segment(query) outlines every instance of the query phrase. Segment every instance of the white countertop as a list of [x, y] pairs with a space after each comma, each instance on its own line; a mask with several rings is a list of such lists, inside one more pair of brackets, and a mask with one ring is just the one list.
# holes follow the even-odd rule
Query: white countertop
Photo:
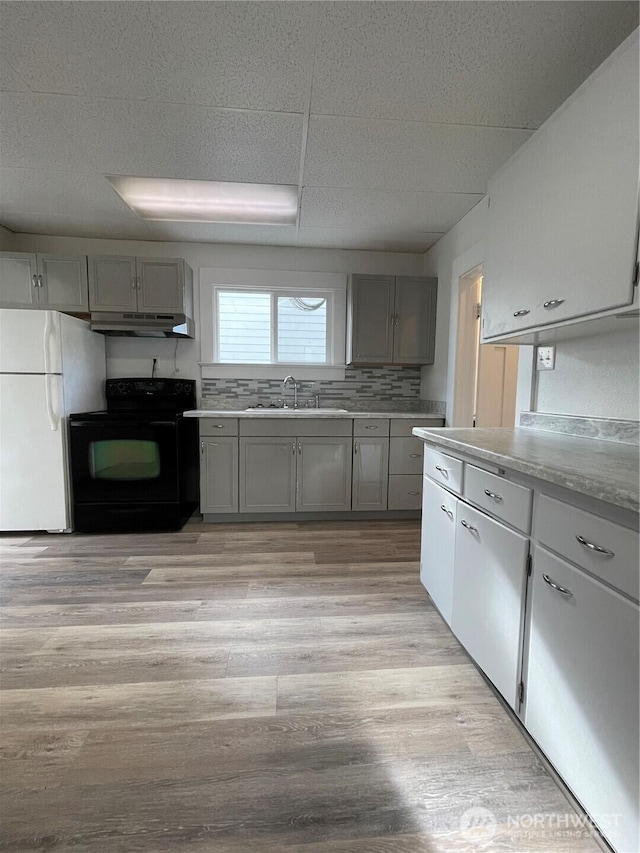
[[639, 446], [618, 442], [579, 437], [522, 427], [513, 429], [446, 428], [434, 429], [418, 427], [412, 430], [413, 434], [426, 442], [490, 462], [502, 467], [576, 491], [613, 505], [636, 512], [640, 509], [639, 464]]
[[410, 412], [340, 411], [317, 411], [312, 408], [296, 409], [278, 409], [265, 407], [259, 410], [211, 410], [203, 409], [191, 410], [184, 412], [184, 416], [201, 418], [208, 417], [222, 418], [226, 417], [237, 418], [311, 418], [371, 419], [376, 418], [387, 418], [432, 421], [434, 428], [444, 423], [444, 416], [431, 413]]

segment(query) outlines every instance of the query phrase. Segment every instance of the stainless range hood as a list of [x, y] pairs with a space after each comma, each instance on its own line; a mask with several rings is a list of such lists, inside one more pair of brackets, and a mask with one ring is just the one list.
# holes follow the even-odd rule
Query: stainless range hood
[[95, 312], [91, 314], [90, 324], [92, 330], [106, 335], [117, 336], [157, 338], [194, 338], [194, 321], [183, 313], [168, 314], [121, 312]]

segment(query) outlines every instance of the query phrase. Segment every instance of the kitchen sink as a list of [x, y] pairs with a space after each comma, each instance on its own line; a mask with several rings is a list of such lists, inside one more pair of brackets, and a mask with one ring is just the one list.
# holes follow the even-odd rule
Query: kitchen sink
[[298, 408], [298, 409], [279, 407], [250, 407], [244, 410], [247, 412], [258, 412], [264, 414], [284, 414], [307, 415], [330, 414], [348, 414], [348, 410], [337, 408]]

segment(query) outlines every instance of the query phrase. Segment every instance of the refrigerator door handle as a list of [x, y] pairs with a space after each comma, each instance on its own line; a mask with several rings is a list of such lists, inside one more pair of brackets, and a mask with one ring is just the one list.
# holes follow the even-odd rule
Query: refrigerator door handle
[[49, 343], [52, 327], [52, 312], [46, 311], [43, 335], [43, 359], [44, 373], [46, 374], [50, 373], [50, 356]]
[[54, 411], [51, 398], [50, 382], [51, 374], [45, 374], [45, 402], [51, 430], [54, 431], [58, 430], [59, 420]]

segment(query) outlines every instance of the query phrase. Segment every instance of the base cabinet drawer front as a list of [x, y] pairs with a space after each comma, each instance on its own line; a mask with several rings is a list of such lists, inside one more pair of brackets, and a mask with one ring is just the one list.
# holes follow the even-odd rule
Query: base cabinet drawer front
[[412, 437], [392, 437], [390, 440], [390, 446], [389, 469], [390, 474], [418, 475], [422, 475], [423, 457], [423, 442], [419, 439]]
[[[525, 726], [596, 823], [602, 818], [601, 829], [614, 849], [623, 853], [640, 850], [640, 834], [638, 816], [638, 744], [639, 718], [638, 680], [639, 607], [573, 566], [537, 547], [534, 554], [532, 585], [531, 619], [525, 677], [526, 693]], [[567, 592], [554, 588], [549, 581]]]
[[424, 478], [423, 487], [421, 533], [420, 580], [448, 625], [451, 625], [452, 617], [454, 567], [454, 553], [458, 499], [428, 478]]
[[381, 419], [367, 418], [365, 419], [354, 419], [353, 424], [353, 435], [360, 437], [389, 437], [389, 419]]
[[423, 479], [421, 475], [389, 475], [388, 510], [417, 510], [421, 508], [422, 485]]
[[352, 455], [352, 439], [329, 437], [300, 437], [298, 443], [296, 511], [347, 511], [351, 509]]
[[510, 482], [502, 478], [471, 465], [467, 464], [464, 479], [464, 495], [467, 500], [523, 532], [528, 534], [531, 529], [531, 518], [533, 493], [531, 489]]
[[436, 482], [458, 495], [462, 495], [463, 481], [463, 462], [429, 446], [424, 444], [424, 459], [423, 466], [424, 474], [430, 477]]
[[200, 436], [238, 436], [238, 420], [235, 418], [221, 418], [200, 418]]
[[379, 438], [361, 437], [354, 437], [352, 493], [352, 510], [387, 510], [389, 438], [383, 437]]
[[511, 706], [515, 709], [519, 666], [519, 642], [526, 576], [526, 567], [529, 545], [528, 539], [467, 505], [459, 501], [456, 520], [452, 629], [462, 644]]
[[639, 599], [639, 536], [637, 532], [542, 494], [537, 501], [535, 519], [535, 537], [545, 546], [570, 560], [635, 599]]
[[200, 508], [202, 513], [238, 513], [238, 438], [222, 437], [216, 440], [204, 437], [201, 441]]
[[289, 417], [267, 418], [239, 418], [239, 432], [240, 436], [304, 437], [308, 436], [347, 437], [352, 437], [353, 422], [352, 418], [308, 418], [293, 414]]
[[297, 442], [293, 439], [286, 437], [258, 437], [256, 438], [240, 438], [239, 483], [240, 495], [239, 502], [240, 512], [295, 512]]

